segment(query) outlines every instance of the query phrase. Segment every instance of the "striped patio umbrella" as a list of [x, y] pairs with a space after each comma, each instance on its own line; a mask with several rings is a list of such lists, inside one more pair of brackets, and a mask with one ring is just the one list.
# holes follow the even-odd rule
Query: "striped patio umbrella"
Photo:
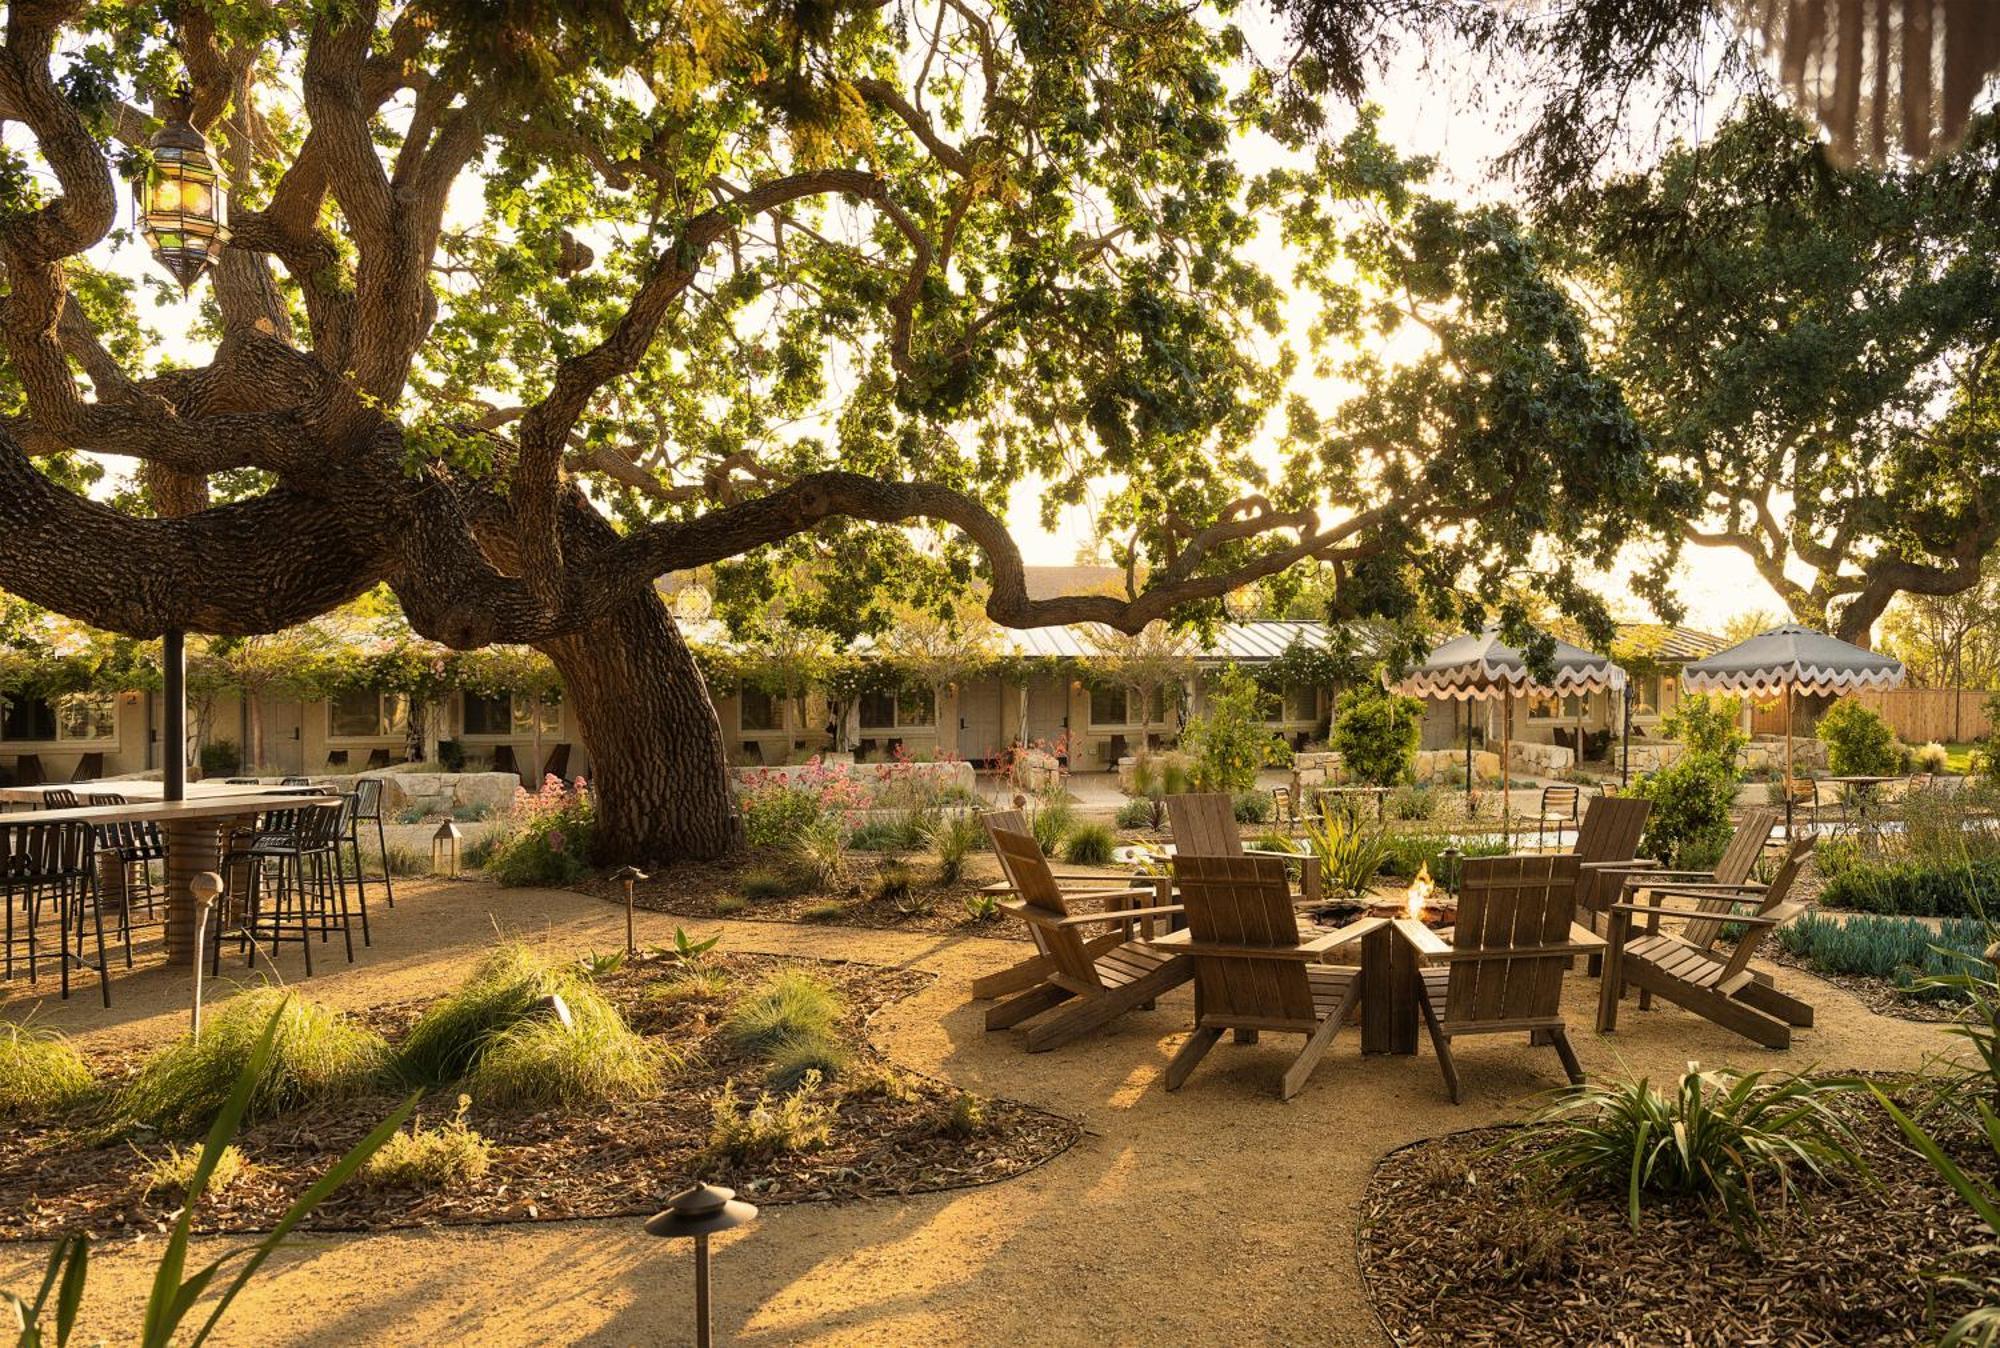
[[[1545, 680], [1535, 678], [1522, 651], [1502, 643], [1497, 628], [1489, 627], [1480, 633], [1457, 636], [1435, 649], [1425, 660], [1398, 680], [1385, 682], [1395, 691], [1414, 696], [1465, 701], [1501, 700], [1502, 750], [1501, 758], [1503, 838], [1509, 832], [1510, 801], [1507, 789], [1511, 766], [1511, 713], [1514, 696], [1541, 693], [1563, 696], [1623, 690], [1627, 673], [1608, 657], [1556, 640], [1551, 675]], [[1468, 766], [1468, 793], [1473, 778]]]
[[1781, 695], [1784, 703], [1786, 798], [1786, 833], [1791, 837], [1793, 821], [1793, 788], [1792, 703], [1795, 695], [1840, 695], [1868, 688], [1888, 689], [1902, 684], [1906, 675], [1901, 661], [1797, 624], [1785, 624], [1683, 667], [1682, 684], [1691, 692], [1716, 691]]

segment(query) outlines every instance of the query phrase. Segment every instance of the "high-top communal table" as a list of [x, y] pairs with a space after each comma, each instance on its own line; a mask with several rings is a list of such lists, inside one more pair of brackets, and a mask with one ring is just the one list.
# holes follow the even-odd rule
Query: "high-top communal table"
[[[278, 789], [243, 785], [203, 787], [198, 784], [189, 786], [189, 798], [179, 801], [135, 800], [127, 804], [55, 809], [14, 816], [8, 821], [26, 824], [83, 823], [94, 825], [148, 822], [160, 825], [166, 851], [167, 920], [164, 931], [168, 965], [192, 965], [195, 958], [195, 929], [198, 906], [190, 884], [196, 875], [220, 870], [224, 839], [230, 830], [251, 825], [260, 811], [337, 803], [337, 798], [308, 787]], [[160, 782], [103, 782], [69, 787], [136, 795], [132, 788], [150, 788], [157, 797]], [[115, 865], [102, 874], [104, 882], [114, 879], [122, 894], [124, 867]]]

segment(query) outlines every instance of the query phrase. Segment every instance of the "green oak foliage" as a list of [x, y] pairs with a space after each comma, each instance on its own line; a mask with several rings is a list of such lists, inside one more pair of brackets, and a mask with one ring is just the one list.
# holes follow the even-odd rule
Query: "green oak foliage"
[[1814, 132], [1788, 111], [1754, 103], [1700, 145], [1675, 147], [1652, 173], [1612, 181], [1576, 219], [1577, 241], [1591, 252], [1590, 276], [1608, 300], [1602, 359], [1662, 452], [1666, 468], [1700, 496], [1706, 516], [1687, 525], [1690, 540], [1742, 550], [1803, 623], [1864, 638], [1897, 592], [1950, 593], [1977, 582], [1980, 558], [2000, 539], [2000, 238], [2000, 131], [1991, 115], [1978, 122], [1959, 152], [1923, 169], [1835, 169]]

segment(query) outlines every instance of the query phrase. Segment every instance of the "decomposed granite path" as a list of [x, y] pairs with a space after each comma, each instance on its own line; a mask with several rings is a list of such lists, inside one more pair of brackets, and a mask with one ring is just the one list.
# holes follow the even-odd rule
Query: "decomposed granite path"
[[[1358, 1281], [1354, 1223], [1361, 1191], [1381, 1154], [1413, 1139], [1517, 1116], [1533, 1094], [1561, 1082], [1553, 1052], [1510, 1040], [1468, 1041], [1459, 1054], [1467, 1102], [1450, 1105], [1427, 1044], [1416, 1058], [1362, 1058], [1354, 1030], [1345, 1031], [1301, 1095], [1286, 1105], [1270, 1093], [1298, 1038], [1270, 1035], [1260, 1046], [1219, 1045], [1183, 1090], [1169, 1096], [1159, 1076], [1192, 1020], [1187, 988], [1089, 1041], [1031, 1057], [1011, 1034], [986, 1034], [968, 980], [1021, 956], [1018, 943], [741, 921], [713, 922], [727, 949], [857, 959], [935, 971], [935, 983], [877, 1017], [873, 1036], [898, 1062], [984, 1094], [1001, 1094], [1082, 1118], [1087, 1132], [1073, 1149], [1024, 1177], [982, 1188], [896, 1200], [770, 1207], [755, 1225], [715, 1242], [717, 1340], [750, 1344], [1380, 1344], [1383, 1340]], [[228, 1344], [676, 1344], [690, 1341], [691, 1282], [686, 1248], [647, 1237], [628, 1219], [297, 1238], [232, 1308], [215, 1341]], [[407, 999], [448, 991], [502, 930], [577, 954], [622, 943], [622, 911], [567, 892], [498, 889], [482, 883], [408, 883], [394, 912], [377, 908], [375, 948], [310, 980], [311, 994], [338, 1006]], [[1566, 1009], [1587, 1072], [1674, 1075], [1688, 1062], [1794, 1069], [1908, 1069], [1951, 1044], [1938, 1028], [1874, 1015], [1849, 995], [1792, 970], [1776, 976], [1817, 1004], [1820, 1022], [1788, 1053], [1767, 1052], [1673, 1008], [1625, 1012], [1616, 1037], [1592, 1034], [1595, 982], [1572, 976]], [[102, 1045], [155, 1042], [183, 1027], [185, 982], [156, 967], [114, 979], [114, 1009], [102, 1011], [89, 984], [67, 1005], [12, 995], [3, 1010]], [[138, 1320], [158, 1243], [107, 1242], [94, 1253], [85, 1330], [122, 1343]], [[0, 1246], [0, 1286], [31, 1292], [48, 1247]], [[641, 943], [670, 942], [675, 919], [641, 911]], [[202, 1241], [195, 1255], [210, 1259], [230, 1242]]]

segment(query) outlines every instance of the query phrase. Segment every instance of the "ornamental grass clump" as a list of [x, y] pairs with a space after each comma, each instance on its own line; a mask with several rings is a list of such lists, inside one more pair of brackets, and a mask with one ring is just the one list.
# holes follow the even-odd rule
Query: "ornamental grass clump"
[[676, 1062], [671, 1052], [633, 1031], [610, 1001], [594, 987], [577, 983], [560, 993], [570, 1013], [567, 1025], [553, 1010], [540, 1008], [489, 1038], [466, 1081], [474, 1098], [492, 1106], [537, 1109], [560, 1107], [570, 1108], [646, 1098], [658, 1090], [665, 1071]]
[[777, 972], [742, 997], [729, 1013], [721, 1028], [726, 1041], [739, 1052], [755, 1056], [768, 1056], [787, 1041], [811, 1038], [833, 1039], [847, 1008], [843, 997], [821, 979], [806, 971], [794, 969]]
[[1117, 841], [1115, 832], [1110, 825], [1100, 822], [1082, 822], [1073, 827], [1064, 843], [1063, 856], [1068, 863], [1075, 865], [1103, 866], [1110, 864]]
[[400, 1041], [391, 1064], [400, 1080], [411, 1086], [441, 1086], [457, 1080], [470, 1072], [495, 1038], [532, 1014], [547, 995], [561, 993], [567, 996], [579, 981], [571, 970], [560, 968], [522, 944], [509, 943], [490, 953], [456, 991], [431, 1006]]
[[1834, 1169], [1866, 1170], [1853, 1148], [1851, 1131], [1832, 1107], [1835, 1098], [1854, 1089], [1853, 1083], [1793, 1076], [1766, 1086], [1766, 1073], [1720, 1069], [1702, 1070], [1692, 1063], [1670, 1092], [1655, 1091], [1646, 1078], [1609, 1085], [1592, 1084], [1569, 1089], [1525, 1126], [1520, 1140], [1528, 1147], [1529, 1164], [1564, 1189], [1623, 1195], [1633, 1231], [1641, 1230], [1644, 1200], [1690, 1198], [1705, 1202], [1743, 1239], [1759, 1224], [1769, 1201], [1789, 1202], [1801, 1172], [1820, 1179]]
[[191, 1136], [207, 1128], [228, 1098], [232, 1087], [251, 1059], [266, 1025], [278, 1015], [273, 1047], [251, 1088], [245, 1118], [266, 1118], [309, 1102], [360, 1093], [378, 1082], [388, 1054], [383, 1038], [322, 1005], [271, 987], [246, 992], [210, 1013], [199, 1041], [186, 1036], [154, 1054], [118, 1095], [118, 1114], [128, 1124], [153, 1128], [170, 1137]]
[[[176, 1199], [184, 1199], [191, 1187], [203, 1153], [203, 1148], [170, 1143], [164, 1153], [150, 1164], [147, 1172], [146, 1195], [163, 1194]], [[214, 1193], [226, 1190], [255, 1173], [256, 1169], [237, 1145], [229, 1143], [218, 1153], [205, 1186], [205, 1192]]]
[[963, 879], [968, 859], [984, 845], [984, 829], [978, 817], [972, 811], [957, 811], [942, 816], [931, 825], [923, 841], [935, 869], [936, 882], [942, 885], [955, 885]]
[[93, 1072], [73, 1044], [57, 1033], [9, 1023], [0, 1029], [0, 1118], [35, 1121], [71, 1108], [89, 1097], [97, 1086]]

